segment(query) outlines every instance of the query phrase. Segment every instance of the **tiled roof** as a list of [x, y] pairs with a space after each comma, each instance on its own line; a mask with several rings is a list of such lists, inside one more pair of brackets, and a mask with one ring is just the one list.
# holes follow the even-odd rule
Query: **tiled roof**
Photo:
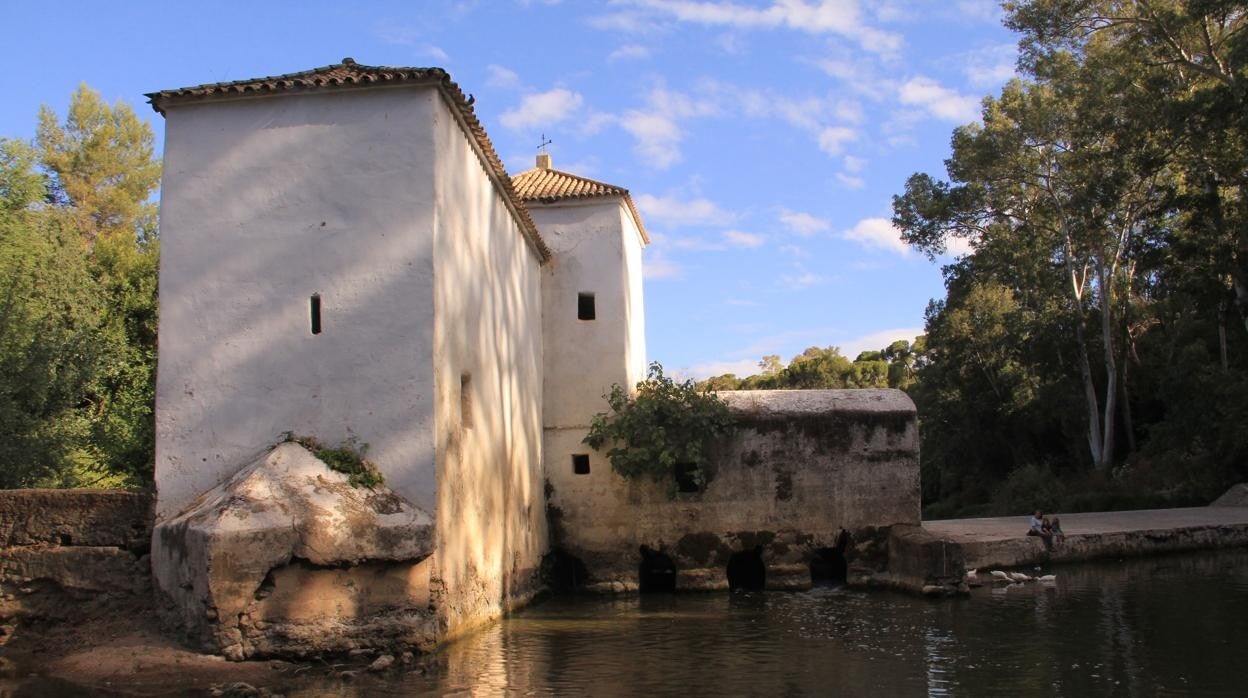
[[472, 102], [442, 68], [387, 67], [363, 65], [345, 57], [341, 63], [295, 73], [167, 90], [146, 94], [154, 110], [163, 115], [168, 107], [194, 102], [302, 92], [320, 89], [345, 89], [404, 84], [436, 86], [474, 147], [483, 166], [508, 205], [523, 234], [534, 247], [540, 259], [544, 262], [550, 259], [550, 252], [514, 188], [484, 128], [476, 117]]
[[627, 189], [576, 175], [544, 167], [538, 167], [513, 175], [512, 182], [516, 192], [526, 202], [550, 203], [573, 199], [588, 199], [606, 197], [622, 197], [634, 220], [644, 242], [648, 244], [650, 240], [637, 210]]

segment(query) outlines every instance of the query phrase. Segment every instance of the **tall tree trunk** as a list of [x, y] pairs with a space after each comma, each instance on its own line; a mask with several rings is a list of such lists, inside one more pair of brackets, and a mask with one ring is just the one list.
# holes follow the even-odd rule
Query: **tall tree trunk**
[[1102, 444], [1099, 420], [1100, 418], [1098, 400], [1090, 368], [1090, 361], [1087, 349], [1082, 312], [1076, 318], [1075, 326], [1080, 368], [1086, 402], [1088, 433], [1088, 442], [1094, 466], [1101, 469]]
[[1218, 322], [1219, 342], [1220, 364], [1221, 371], [1225, 374], [1229, 372], [1229, 361], [1227, 341], [1227, 324], [1226, 320], [1227, 310], [1226, 300], [1221, 300], [1218, 306]]
[[1113, 461], [1115, 441], [1115, 422], [1118, 394], [1118, 374], [1113, 347], [1113, 316], [1112, 311], [1113, 293], [1105, 274], [1104, 256], [1103, 252], [1096, 262], [1096, 268], [1101, 294], [1101, 320], [1103, 348], [1103, 357], [1107, 382], [1105, 392], [1105, 402], [1102, 423], [1103, 432], [1102, 449], [1097, 465], [1100, 469], [1108, 467]]

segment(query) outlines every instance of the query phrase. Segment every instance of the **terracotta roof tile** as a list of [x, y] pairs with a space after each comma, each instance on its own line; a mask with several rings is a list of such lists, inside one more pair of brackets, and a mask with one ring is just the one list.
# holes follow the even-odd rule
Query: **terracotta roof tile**
[[340, 63], [295, 73], [228, 82], [214, 83], [155, 92], [146, 94], [154, 110], [163, 115], [167, 108], [181, 104], [213, 100], [292, 93], [318, 89], [343, 89], [403, 84], [436, 86], [472, 143], [485, 169], [503, 197], [527, 240], [533, 245], [542, 262], [550, 260], [550, 252], [514, 188], [484, 128], [476, 116], [470, 100], [442, 68], [391, 67], [362, 65], [347, 57]]
[[640, 216], [627, 189], [565, 172], [543, 167], [538, 167], [512, 176], [512, 182], [516, 192], [525, 202], [550, 203], [566, 200], [612, 197], [622, 197], [632, 216], [644, 241], [647, 245], [650, 240]]

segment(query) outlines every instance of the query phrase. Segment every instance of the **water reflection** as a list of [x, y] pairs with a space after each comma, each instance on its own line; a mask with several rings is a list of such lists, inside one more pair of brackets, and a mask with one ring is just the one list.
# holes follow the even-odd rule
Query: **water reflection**
[[1242, 695], [1240, 664], [1248, 654], [1248, 551], [1058, 568], [1056, 582], [977, 588], [969, 599], [933, 601], [891, 593], [817, 589], [804, 593], [683, 594], [620, 598], [553, 598], [439, 653], [426, 676], [406, 678], [388, 686], [395, 695], [746, 695], [769, 696], [844, 695]]
[[424, 673], [303, 683], [279, 689], [290, 696], [622, 696], [1029, 695], [1062, 696], [1243, 695], [1243, 670], [1248, 645], [1248, 549], [1230, 552], [1056, 568], [1057, 582], [981, 587], [963, 600], [930, 600], [892, 593], [820, 588], [805, 593], [761, 592], [656, 595], [609, 598], [586, 596], [553, 598], [450, 645], [422, 662]]

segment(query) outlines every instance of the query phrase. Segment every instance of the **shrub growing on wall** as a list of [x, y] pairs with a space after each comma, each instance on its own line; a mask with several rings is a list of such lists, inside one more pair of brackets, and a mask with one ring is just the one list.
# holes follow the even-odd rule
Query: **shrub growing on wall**
[[732, 418], [725, 404], [711, 392], [698, 390], [691, 379], [680, 384], [664, 374], [662, 366], [655, 362], [650, 364], [647, 380], [638, 383], [633, 395], [616, 383], [605, 397], [611, 412], [595, 414], [584, 442], [598, 451], [610, 444], [607, 454], [614, 471], [629, 479], [645, 477], [668, 484], [673, 493], [679, 480], [701, 490], [710, 478], [706, 467], [708, 446], [713, 438], [731, 432]]

